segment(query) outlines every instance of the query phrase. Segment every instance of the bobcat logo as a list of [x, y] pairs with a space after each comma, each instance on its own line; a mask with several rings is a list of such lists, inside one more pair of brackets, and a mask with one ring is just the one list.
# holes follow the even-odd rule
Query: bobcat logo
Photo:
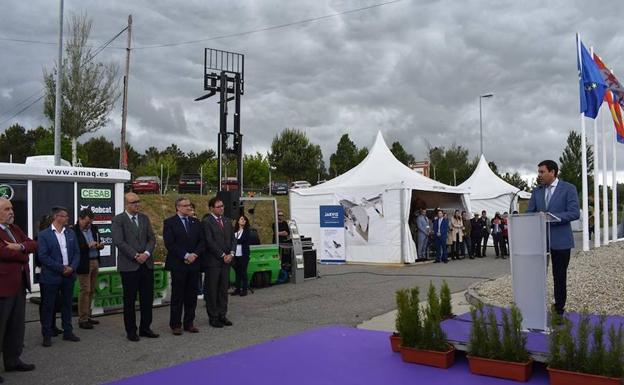
[[11, 200], [12, 199], [14, 195], [14, 191], [12, 187], [9, 185], [5, 184], [1, 184], [0, 187], [0, 198], [5, 198], [9, 200]]

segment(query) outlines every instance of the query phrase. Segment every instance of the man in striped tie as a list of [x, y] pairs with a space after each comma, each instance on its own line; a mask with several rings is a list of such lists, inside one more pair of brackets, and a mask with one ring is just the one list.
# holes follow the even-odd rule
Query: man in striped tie
[[235, 241], [231, 219], [224, 217], [224, 203], [218, 197], [212, 197], [208, 204], [210, 212], [202, 221], [205, 237], [206, 251], [202, 265], [205, 269], [204, 292], [204, 297], [210, 325], [216, 328], [221, 328], [225, 326], [231, 326], [232, 322], [226, 317], [228, 300], [228, 289], [229, 271], [233, 257], [232, 249]]

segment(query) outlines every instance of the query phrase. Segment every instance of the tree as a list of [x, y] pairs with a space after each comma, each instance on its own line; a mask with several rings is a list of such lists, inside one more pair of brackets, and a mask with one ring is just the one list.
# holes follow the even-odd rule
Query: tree
[[34, 146], [35, 142], [33, 138], [29, 136], [24, 127], [18, 124], [14, 124], [5, 130], [0, 136], [0, 161], [7, 162], [11, 159], [15, 163], [24, 163], [27, 157], [34, 154]]
[[[34, 146], [34, 155], [49, 155], [54, 153], [54, 132], [51, 130], [45, 130], [45, 132], [39, 137], [37, 139]], [[69, 156], [71, 156], [72, 149], [71, 141], [65, 135], [61, 135], [61, 158], [65, 159], [69, 159]]]
[[529, 186], [527, 182], [523, 179], [522, 178], [518, 172], [513, 172], [515, 173], [511, 174], [508, 172], [503, 175], [500, 177], [508, 183], [522, 190], [523, 191], [527, 191], [529, 190]]
[[[84, 134], [96, 131], [107, 123], [107, 118], [119, 96], [118, 87], [118, 67], [115, 63], [105, 64], [93, 62], [94, 53], [87, 44], [93, 22], [84, 15], [72, 15], [70, 23], [70, 31], [65, 48], [66, 54], [62, 64], [63, 68], [61, 83], [62, 100], [61, 123], [61, 130], [71, 140], [72, 148], [72, 163], [77, 163], [77, 139]], [[46, 96], [44, 102], [44, 113], [53, 122], [55, 117], [55, 99], [56, 75], [59, 63], [57, 63], [53, 72], [49, 73], [44, 70], [44, 79]]]
[[[582, 192], [582, 157], [581, 136], [573, 129], [568, 136], [567, 141], [567, 145], [564, 149], [559, 161], [559, 178], [575, 185], [580, 195]], [[587, 143], [587, 165], [588, 175], [593, 174], [593, 151], [590, 145]]]
[[450, 185], [459, 184], [466, 180], [472, 173], [475, 169], [478, 162], [479, 158], [475, 158], [471, 163], [468, 159], [469, 154], [467, 149], [457, 145], [453, 144], [450, 148], [438, 147], [429, 148], [429, 157], [433, 179]]
[[411, 164], [415, 163], [415, 159], [413, 155], [406, 152], [402, 145], [398, 141], [393, 143], [392, 144], [391, 149], [390, 149], [394, 156], [402, 163], [407, 166]]
[[296, 129], [285, 128], [279, 135], [274, 137], [271, 146], [271, 152], [269, 155], [269, 161], [272, 166], [276, 168], [275, 175], [283, 177], [290, 181], [306, 178], [315, 178], [320, 169], [319, 158], [322, 157], [319, 146], [311, 144], [304, 132]]
[[243, 164], [243, 181], [245, 190], [255, 189], [259, 189], [269, 184], [268, 183], [269, 162], [267, 158], [258, 152], [255, 154], [248, 154], [244, 155]]
[[358, 161], [359, 155], [359, 150], [353, 141], [351, 141], [348, 134], [343, 134], [337, 143], [336, 152], [330, 156], [330, 169], [335, 176], [339, 175], [347, 171], [356, 166], [360, 162]]
[[103, 135], [99, 137], [90, 139], [81, 145], [82, 149], [86, 156], [86, 159], [81, 159], [83, 166], [105, 168], [118, 168], [119, 164], [119, 150], [114, 145], [112, 141], [107, 140]]

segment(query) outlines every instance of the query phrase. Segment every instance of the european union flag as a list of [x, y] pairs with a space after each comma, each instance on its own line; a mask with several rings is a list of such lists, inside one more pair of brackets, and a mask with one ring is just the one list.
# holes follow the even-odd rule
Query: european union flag
[[579, 55], [577, 55], [577, 65], [579, 73], [580, 111], [586, 116], [595, 119], [598, 114], [599, 109], [602, 103], [607, 86], [598, 67], [585, 47], [580, 41], [580, 55], [581, 63], [579, 63]]

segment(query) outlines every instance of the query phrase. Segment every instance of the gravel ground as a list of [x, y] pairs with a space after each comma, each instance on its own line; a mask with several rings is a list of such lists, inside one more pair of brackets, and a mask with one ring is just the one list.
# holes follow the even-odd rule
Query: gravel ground
[[[590, 313], [624, 314], [624, 268], [623, 263], [624, 243], [616, 243], [586, 252], [576, 250], [572, 252], [568, 273], [567, 296], [566, 311], [580, 311], [586, 308]], [[507, 275], [497, 279], [480, 283], [474, 287], [477, 294], [487, 303], [501, 306], [505, 306], [513, 301], [511, 276]], [[553, 303], [553, 294], [552, 271], [549, 264], [548, 281], [548, 303]]]

